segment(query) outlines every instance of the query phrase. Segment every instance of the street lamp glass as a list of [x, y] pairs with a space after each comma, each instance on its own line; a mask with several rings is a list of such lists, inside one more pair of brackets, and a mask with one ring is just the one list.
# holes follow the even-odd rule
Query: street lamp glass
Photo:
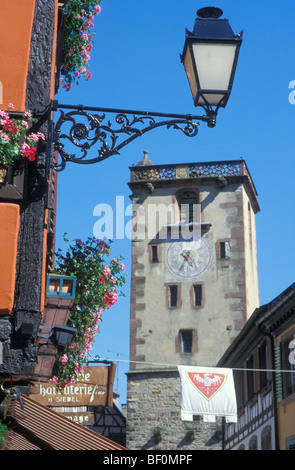
[[225, 107], [231, 91], [233, 81], [240, 47], [242, 40], [240, 35], [235, 36], [226, 18], [219, 20], [220, 9], [217, 16], [202, 16], [196, 19], [194, 29], [192, 33], [187, 30], [184, 52], [181, 58], [185, 69], [194, 101], [195, 106], [203, 106], [210, 110], [214, 107]]
[[[236, 45], [228, 44], [204, 44], [193, 44], [192, 49], [196, 66], [200, 90], [207, 90], [213, 92], [218, 90], [221, 93], [205, 93], [198, 99], [198, 104], [205, 104], [204, 98], [212, 106], [217, 106], [226, 95], [230, 89], [230, 81], [235, 58]], [[227, 93], [222, 93], [223, 90]]]

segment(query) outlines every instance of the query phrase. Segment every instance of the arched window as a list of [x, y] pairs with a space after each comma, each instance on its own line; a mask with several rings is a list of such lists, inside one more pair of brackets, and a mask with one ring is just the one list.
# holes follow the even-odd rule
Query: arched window
[[257, 441], [257, 436], [253, 436], [250, 440], [249, 445], [249, 450], [258, 450]]
[[243, 444], [239, 446], [237, 450], [245, 450], [245, 446]]
[[271, 428], [270, 426], [266, 426], [263, 430], [261, 434], [261, 449], [264, 450], [270, 450], [272, 449], [271, 444]]

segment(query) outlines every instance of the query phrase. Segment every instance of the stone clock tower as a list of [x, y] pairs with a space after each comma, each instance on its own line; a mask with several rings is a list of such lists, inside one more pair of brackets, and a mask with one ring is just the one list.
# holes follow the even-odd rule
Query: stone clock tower
[[137, 165], [131, 168], [131, 179], [129, 186], [132, 192], [133, 212], [133, 222], [130, 322], [130, 370], [127, 374], [128, 380], [127, 409], [127, 447], [131, 449], [189, 449], [214, 448], [220, 445], [218, 424], [202, 426], [198, 420], [189, 424], [180, 420], [180, 382], [176, 365], [214, 366], [259, 304], [256, 245], [255, 214], [259, 211], [256, 190], [244, 160], [168, 165], [153, 165], [145, 151], [144, 157]]

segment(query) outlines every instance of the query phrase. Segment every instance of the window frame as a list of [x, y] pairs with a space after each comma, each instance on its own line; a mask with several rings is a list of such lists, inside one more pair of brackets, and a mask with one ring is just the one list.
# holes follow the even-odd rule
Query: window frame
[[[193, 284], [191, 287], [190, 293], [191, 307], [194, 308], [198, 309], [204, 306], [204, 285], [203, 283], [195, 282], [197, 283], [193, 283]], [[196, 288], [199, 288], [200, 290], [200, 296], [199, 294], [200, 301], [197, 305], [196, 300]]]
[[[181, 284], [179, 283], [167, 283], [166, 286], [166, 307], [170, 309], [177, 309], [181, 307]], [[171, 305], [171, 287], [176, 288], [176, 300], [175, 305]]]
[[[191, 356], [198, 351], [198, 339], [197, 330], [190, 328], [181, 328], [177, 334], [175, 346], [176, 352], [182, 356]], [[190, 332], [191, 334], [191, 350], [188, 352], [184, 352], [183, 347], [183, 333], [187, 333]]]

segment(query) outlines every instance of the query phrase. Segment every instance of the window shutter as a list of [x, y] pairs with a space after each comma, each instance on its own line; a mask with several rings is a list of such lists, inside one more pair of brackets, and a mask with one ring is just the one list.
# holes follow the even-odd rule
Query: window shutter
[[220, 258], [223, 259], [229, 259], [230, 257], [230, 242], [226, 241], [222, 242], [220, 242]]
[[280, 402], [283, 398], [283, 390], [282, 373], [278, 371], [282, 369], [281, 347], [281, 343], [278, 343], [278, 344], [274, 346], [274, 363], [275, 369], [279, 372], [276, 372], [275, 373], [275, 382], [276, 392], [277, 402]]
[[287, 450], [295, 450], [295, 440], [290, 440], [287, 444]]
[[[47, 231], [47, 268], [48, 272], [52, 272], [54, 270], [55, 262], [55, 248], [56, 226], [56, 221], [57, 199], [57, 173], [55, 170], [51, 169], [49, 176], [48, 201], [49, 210], [48, 214]], [[52, 163], [57, 163], [58, 158], [58, 154], [55, 152], [53, 152], [52, 159]]]
[[225, 242], [225, 258], [230, 258], [230, 244], [229, 242]]

